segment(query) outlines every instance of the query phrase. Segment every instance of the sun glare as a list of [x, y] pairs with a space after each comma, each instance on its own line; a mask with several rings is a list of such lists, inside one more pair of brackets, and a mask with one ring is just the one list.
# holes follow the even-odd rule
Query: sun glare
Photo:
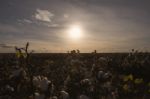
[[68, 34], [71, 39], [78, 39], [82, 37], [82, 34], [81, 27], [77, 25], [73, 25], [75, 26], [71, 26], [69, 29]]

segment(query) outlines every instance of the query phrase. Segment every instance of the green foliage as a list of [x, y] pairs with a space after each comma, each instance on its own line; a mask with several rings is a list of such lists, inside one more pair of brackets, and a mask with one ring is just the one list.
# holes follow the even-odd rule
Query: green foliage
[[142, 78], [136, 78], [134, 81], [135, 84], [140, 84], [144, 82]]
[[132, 81], [133, 79], [133, 75], [131, 74], [127, 75], [126, 74], [123, 78], [123, 81], [127, 82], [128, 81]]

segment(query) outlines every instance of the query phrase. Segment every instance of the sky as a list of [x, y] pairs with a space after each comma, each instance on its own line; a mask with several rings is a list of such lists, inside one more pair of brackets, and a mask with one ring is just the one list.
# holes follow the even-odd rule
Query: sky
[[[150, 51], [150, 18], [150, 5], [149, 7], [150, 1], [148, 0], [0, 0], [0, 53], [7, 52], [14, 52], [14, 46], [23, 47], [28, 41], [30, 44], [30, 49], [36, 52], [66, 52], [74, 49], [78, 49], [82, 52], [91, 52], [96, 49], [99, 52], [127, 52], [132, 50], [130, 49], [136, 49], [142, 51]], [[78, 26], [82, 35], [82, 37], [74, 39], [69, 36], [68, 31], [74, 26]]]

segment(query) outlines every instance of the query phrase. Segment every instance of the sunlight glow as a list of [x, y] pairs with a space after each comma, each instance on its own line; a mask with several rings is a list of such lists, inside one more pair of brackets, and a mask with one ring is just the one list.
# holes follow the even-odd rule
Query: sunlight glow
[[81, 27], [77, 25], [74, 25], [70, 27], [68, 32], [68, 36], [72, 39], [78, 39], [82, 37], [82, 32]]

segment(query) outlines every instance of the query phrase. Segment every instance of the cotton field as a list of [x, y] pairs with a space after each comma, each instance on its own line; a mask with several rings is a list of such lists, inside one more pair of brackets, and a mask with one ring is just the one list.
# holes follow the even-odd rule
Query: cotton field
[[21, 55], [11, 54], [1, 54], [0, 59], [0, 99], [150, 99], [150, 77], [149, 79], [150, 72], [150, 54], [148, 53], [136, 52], [132, 51], [131, 53], [90, 53], [81, 53], [73, 51], [69, 53], [59, 54], [37, 54], [31, 53], [25, 57], [24, 57], [23, 53], [18, 53]]

